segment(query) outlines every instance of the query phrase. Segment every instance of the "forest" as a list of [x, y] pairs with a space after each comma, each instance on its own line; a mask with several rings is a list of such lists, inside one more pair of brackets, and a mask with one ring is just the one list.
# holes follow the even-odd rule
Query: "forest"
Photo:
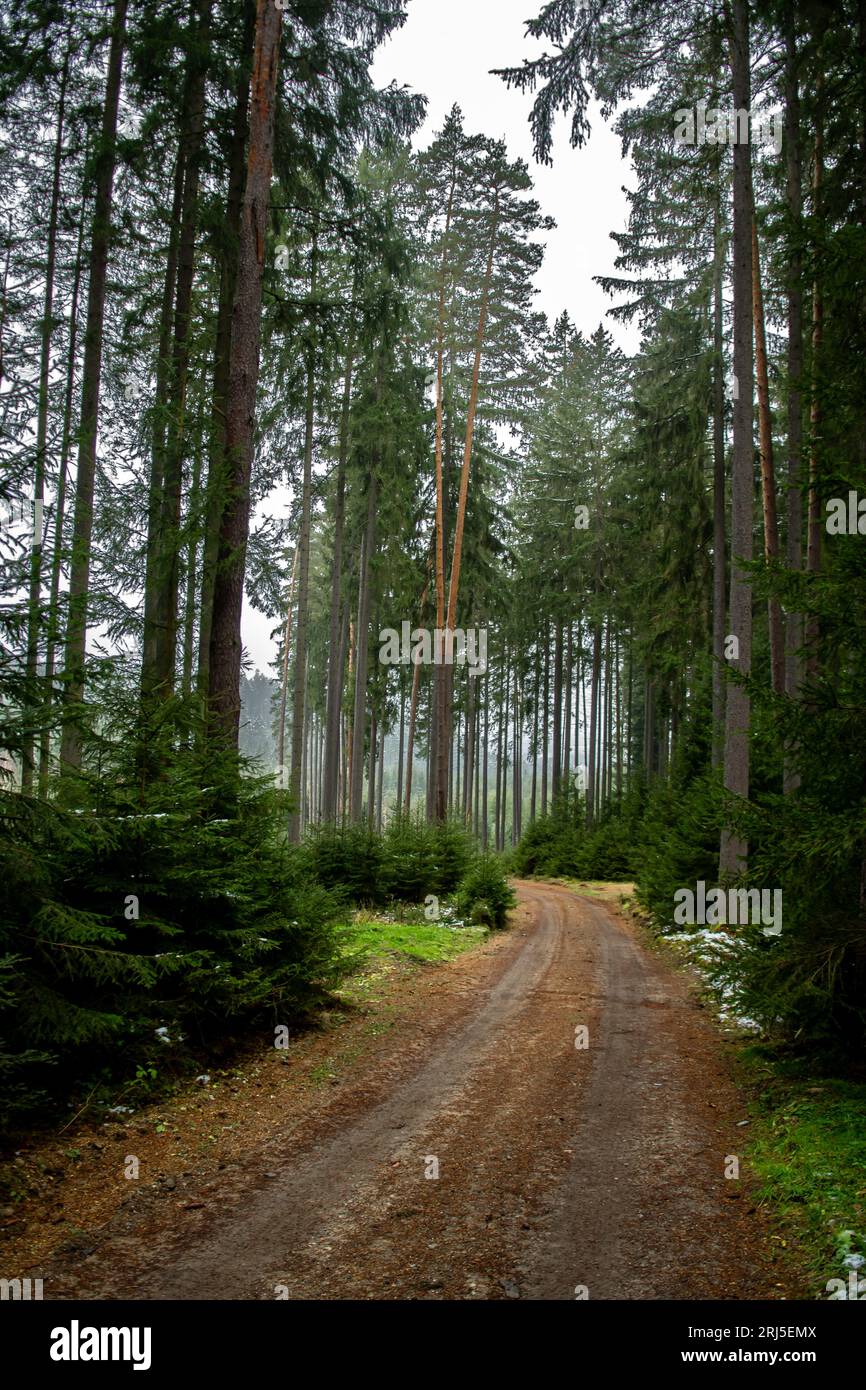
[[[224, 1066], [278, 1025], [310, 1029], [358, 968], [358, 943], [346, 927], [360, 911], [499, 937], [527, 880], [633, 885], [630, 909], [652, 939], [697, 942], [698, 963], [730, 1016], [746, 1019], [773, 1074], [834, 1087], [859, 1192], [866, 1169], [866, 764], [866, 43], [864, 0], [540, 0], [498, 81], [531, 125], [532, 165], [452, 107], [428, 139], [425, 93], [374, 79], [375, 56], [412, 17], [413, 0], [5, 0], [0, 9], [0, 449], [0, 1121], [11, 1145], [86, 1110], [89, 1117]], [[617, 273], [600, 275], [610, 323], [580, 330], [565, 290], [558, 317], [538, 309], [536, 282], [554, 224], [535, 192], [535, 169], [551, 164], [557, 128], [581, 149], [600, 118], [612, 126], [633, 174], [624, 226], [611, 227]], [[275, 660], [263, 671], [245, 643], [250, 608], [268, 620]], [[638, 349], [618, 347], [612, 324], [632, 325]]]

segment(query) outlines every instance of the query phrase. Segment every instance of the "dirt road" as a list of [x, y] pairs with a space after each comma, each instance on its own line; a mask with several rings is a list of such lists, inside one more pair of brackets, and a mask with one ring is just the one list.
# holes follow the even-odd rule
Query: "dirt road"
[[718, 1033], [690, 994], [688, 982], [645, 951], [605, 904], [559, 886], [520, 884], [521, 923], [495, 950], [445, 967], [444, 997], [389, 1042], [397, 1060], [351, 1079], [315, 1117], [273, 1133], [218, 1177], [200, 1203], [187, 1191], [182, 1213], [161, 1208], [116, 1217], [82, 1258], [57, 1257], [46, 1265], [46, 1297], [229, 1299], [573, 1299], [584, 1290], [590, 1299], [765, 1298], [791, 1296], [784, 1277], [770, 1262], [771, 1243], [748, 1194], [747, 1180], [724, 1177], [743, 1142], [744, 1103], [726, 1072]]

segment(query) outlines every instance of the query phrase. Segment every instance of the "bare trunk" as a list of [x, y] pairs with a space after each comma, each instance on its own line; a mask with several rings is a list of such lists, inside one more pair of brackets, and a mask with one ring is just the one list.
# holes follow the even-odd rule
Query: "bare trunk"
[[351, 395], [355, 345], [355, 316], [352, 312], [345, 367], [336, 483], [329, 627], [329, 651], [327, 686], [323, 791], [323, 819], [330, 822], [336, 818], [340, 731], [340, 716], [345, 672], [344, 649], [339, 640], [345, 516], [346, 468], [348, 456]]
[[55, 503], [54, 532], [45, 665], [45, 693], [46, 707], [40, 741], [39, 794], [42, 799], [48, 796], [51, 749], [50, 709], [55, 698], [54, 681], [55, 659], [60, 635], [59, 630], [60, 589], [63, 564], [63, 545], [69, 458], [71, 450], [72, 421], [74, 396], [80, 285], [83, 266], [82, 262], [85, 206], [85, 196], [83, 191], [71, 301], [67, 371], [57, 492]]
[[[776, 503], [775, 476], [763, 299], [761, 280], [759, 243], [753, 204], [752, 212], [753, 314], [755, 341], [755, 368], [757, 391], [765, 550], [765, 558], [769, 566], [778, 561], [780, 555]], [[771, 661], [771, 679], [774, 692], [780, 695], [784, 693], [785, 679], [784, 638], [781, 606], [778, 598], [770, 597], [768, 601], [768, 615]]]
[[[792, 250], [789, 258], [787, 372], [788, 384], [787, 566], [792, 572], [800, 571], [802, 564], [802, 415], [803, 325], [802, 262], [798, 241], [802, 220], [802, 181], [800, 143], [800, 103], [794, 3], [788, 3], [785, 16], [786, 47], [785, 96], [786, 185], [787, 203], [792, 230]], [[790, 699], [798, 698], [800, 685], [800, 654], [803, 643], [803, 622], [801, 613], [789, 612], [786, 624], [786, 691]], [[785, 760], [784, 791], [789, 794], [797, 789], [801, 779], [789, 755]]]
[[375, 545], [378, 483], [375, 471], [369, 479], [367, 514], [359, 581], [352, 747], [353, 751], [352, 762], [350, 802], [350, 819], [355, 823], [360, 822], [363, 814], [364, 741], [366, 721], [366, 709], [369, 625], [371, 608], [370, 577], [372, 556]]
[[208, 702], [211, 732], [230, 748], [237, 748], [240, 708], [241, 623], [250, 509], [250, 482], [260, 346], [262, 286], [273, 152], [274, 106], [282, 13], [268, 0], [258, 0], [251, 93], [249, 153], [242, 208], [230, 352], [226, 440], [228, 492], [222, 517], [215, 580], [210, 646]]
[[249, 122], [250, 64], [256, 15], [255, 0], [245, 0], [243, 58], [236, 85], [224, 226], [225, 243], [220, 253], [220, 283], [214, 354], [213, 393], [201, 586], [197, 683], [203, 700], [209, 688], [210, 648], [215, 580], [219, 551], [222, 513], [226, 498], [228, 460], [226, 455], [228, 390], [231, 347], [232, 315], [236, 282]]
[[286, 614], [281, 680], [281, 693], [279, 711], [278, 740], [277, 754], [280, 786], [285, 787], [287, 780], [285, 774], [285, 739], [288, 683], [289, 661], [291, 642], [295, 589], [298, 561], [298, 548], [295, 547]]
[[[317, 335], [314, 327], [308, 349], [305, 424], [299, 557], [297, 626], [293, 690], [291, 782], [290, 786], [292, 806], [289, 817], [289, 840], [296, 843], [300, 838], [301, 827], [299, 818], [302, 781], [301, 764], [303, 749], [302, 743], [306, 703], [310, 541], [312, 505], [312, 465], [315, 405], [315, 377], [317, 346]], [[314, 314], [318, 285], [318, 251], [317, 240], [314, 233], [311, 257], [310, 295]]]
[[[480, 372], [499, 224], [500, 192], [497, 186], [494, 191], [493, 221], [482, 293], [467, 419], [467, 424], [454, 537], [444, 641], [446, 661], [451, 661], [453, 632], [455, 628], [471, 461], [478, 400]], [[444, 707], [440, 715], [441, 740], [450, 747], [452, 683], [447, 677], [451, 667], [442, 680], [442, 690], [446, 697]], [[436, 816], [441, 819], [445, 808], [446, 785], [442, 773], [447, 764], [443, 760], [448, 754], [440, 750], [438, 765]]]
[[65, 652], [65, 713], [60, 752], [62, 768], [74, 770], [81, 765], [80, 707], [84, 692], [90, 566], [104, 326], [108, 255], [110, 242], [118, 115], [126, 31], [127, 0], [114, 0], [104, 106], [98, 154], [89, 271], [88, 302], [85, 332], [77, 474]]
[[[738, 644], [737, 654], [731, 658], [731, 667], [745, 677], [751, 673], [752, 599], [750, 583], [742, 562], [751, 561], [754, 476], [753, 403], [754, 393], [752, 295], [753, 283], [751, 145], [740, 141], [734, 145], [733, 291], [734, 295], [734, 371], [739, 389], [734, 403], [731, 544], [730, 631]], [[724, 784], [728, 792], [743, 799], [749, 795], [749, 765], [750, 697], [740, 682], [732, 682], [727, 693]], [[749, 29], [747, 0], [732, 0], [731, 61], [734, 111], [750, 111]], [[720, 879], [732, 878], [746, 870], [748, 846], [727, 824], [721, 835], [719, 870]]]
[[717, 178], [719, 185], [714, 221], [713, 334], [714, 337], [713, 426], [713, 627], [712, 767], [722, 767], [724, 752], [724, 726], [726, 695], [725, 651], [727, 558], [726, 553], [726, 498], [723, 303], [723, 280], [724, 272], [721, 215], [721, 169], [719, 161]]

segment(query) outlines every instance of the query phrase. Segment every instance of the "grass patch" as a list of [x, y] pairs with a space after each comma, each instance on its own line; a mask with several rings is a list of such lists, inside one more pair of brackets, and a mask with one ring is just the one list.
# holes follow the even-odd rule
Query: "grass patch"
[[755, 1093], [749, 1157], [760, 1184], [759, 1197], [772, 1204], [791, 1241], [801, 1245], [806, 1273], [814, 1283], [814, 1297], [828, 1299], [827, 1282], [831, 1279], [847, 1280], [852, 1267], [856, 1268], [866, 1294], [866, 1083], [788, 1073], [785, 1063], [771, 1058], [759, 1046], [744, 1048], [741, 1063]]
[[384, 920], [373, 916], [359, 914], [355, 921], [340, 932], [346, 954], [361, 957], [365, 962], [372, 956], [384, 956], [394, 953], [427, 962], [441, 962], [449, 960], [484, 941], [488, 935], [488, 928], [476, 926], [453, 928], [427, 921], [414, 923]]

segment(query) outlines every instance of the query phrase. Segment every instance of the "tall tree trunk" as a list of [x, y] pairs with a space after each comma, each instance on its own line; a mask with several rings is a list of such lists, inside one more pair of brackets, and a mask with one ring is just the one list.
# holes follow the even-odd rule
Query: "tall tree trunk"
[[514, 677], [513, 721], [513, 770], [512, 793], [512, 845], [517, 845], [521, 833], [522, 765], [522, 728], [519, 673], [517, 662], [515, 660]]
[[60, 634], [60, 588], [63, 565], [63, 545], [69, 458], [71, 450], [72, 423], [77, 354], [79, 300], [82, 271], [86, 197], [83, 189], [71, 299], [67, 368], [60, 457], [55, 512], [45, 664], [45, 690], [46, 708], [40, 740], [39, 794], [42, 799], [48, 796], [50, 774], [51, 742], [50, 710], [55, 698], [54, 683], [55, 660]]
[[596, 787], [597, 779], [599, 711], [599, 701], [601, 674], [601, 627], [597, 622], [593, 629], [593, 643], [589, 724], [589, 746], [587, 770], [587, 824], [591, 826], [597, 814], [598, 800]]
[[398, 760], [395, 806], [396, 814], [399, 815], [402, 807], [403, 780], [404, 774], [406, 695], [404, 673], [401, 666], [400, 673], [400, 704], [399, 727]]
[[367, 801], [367, 823], [370, 829], [374, 828], [375, 795], [376, 787], [377, 747], [378, 720], [375, 708], [370, 710], [369, 733], [368, 778]]
[[348, 456], [351, 397], [355, 350], [355, 317], [354, 308], [357, 285], [357, 276], [352, 297], [352, 312], [349, 326], [341, 412], [335, 498], [331, 592], [330, 598], [328, 663], [323, 788], [323, 820], [332, 821], [336, 818], [340, 731], [340, 717], [345, 673], [344, 650], [339, 641], [346, 487], [346, 469]]
[[564, 723], [563, 778], [567, 790], [570, 786], [571, 752], [572, 687], [574, 666], [573, 647], [573, 631], [571, 621], [567, 626], [567, 638], [565, 672], [565, 703], [563, 719]]
[[78, 456], [65, 653], [65, 712], [60, 753], [62, 769], [75, 770], [81, 765], [80, 707], [84, 694], [85, 665], [100, 388], [101, 384], [108, 255], [110, 242], [118, 115], [126, 32], [127, 0], [115, 0], [114, 5], [100, 138], [95, 157], [95, 194], [89, 262], [88, 300], [85, 332]]
[[[799, 80], [794, 0], [789, 0], [785, 13], [785, 115], [786, 193], [792, 240], [788, 266], [787, 313], [788, 319], [787, 364], [788, 391], [787, 410], [788, 446], [787, 507], [787, 566], [794, 573], [802, 567], [802, 437], [803, 315], [802, 260], [799, 242], [802, 226], [802, 188]], [[790, 699], [798, 699], [800, 684], [800, 654], [803, 644], [803, 622], [801, 613], [788, 612], [786, 624], [786, 691]], [[797, 789], [801, 778], [789, 753], [785, 758], [784, 789], [788, 795]]]
[[282, 664], [279, 715], [277, 756], [280, 786], [284, 788], [287, 784], [285, 756], [285, 741], [289, 663], [293, 617], [295, 588], [298, 563], [298, 546], [294, 552], [286, 615]]
[[530, 804], [530, 823], [534, 824], [536, 817], [538, 774], [538, 751], [540, 735], [539, 722], [540, 695], [541, 677], [540, 644], [536, 640], [535, 647], [534, 672], [534, 684], [532, 740], [531, 746], [532, 764]]
[[554, 656], [553, 723], [552, 784], [552, 799], [555, 806], [560, 793], [562, 758], [562, 695], [563, 673], [563, 633], [561, 619], [557, 619], [555, 631]]
[[241, 48], [242, 56], [237, 78], [228, 161], [228, 176], [223, 242], [218, 249], [220, 280], [214, 352], [213, 390], [201, 586], [197, 683], [202, 699], [206, 698], [209, 687], [210, 649], [215, 581], [219, 554], [221, 521], [228, 479], [227, 436], [227, 418], [233, 309], [236, 284], [249, 123], [250, 74], [256, 18], [256, 0], [244, 0], [244, 24]]
[[[751, 585], [743, 564], [751, 560], [754, 477], [753, 400], [754, 396], [752, 292], [753, 284], [751, 148], [742, 140], [733, 146], [733, 295], [734, 372], [739, 386], [733, 412], [730, 628], [738, 643], [738, 654], [731, 663], [740, 675], [749, 676], [751, 669], [752, 621]], [[731, 794], [744, 798], [749, 794], [750, 697], [741, 683], [732, 681], [727, 694], [724, 785]], [[748, 0], [732, 0], [731, 63], [734, 111], [751, 110]], [[747, 868], [748, 845], [726, 824], [721, 835], [719, 870], [720, 879], [731, 879]]]
[[501, 685], [497, 704], [497, 734], [496, 757], [496, 782], [494, 828], [494, 847], [497, 852], [501, 850], [500, 832], [504, 752], [503, 743], [503, 738], [505, 722], [503, 715], [503, 698]]
[[[456, 162], [452, 167], [440, 266], [437, 335], [435, 449], [436, 510], [434, 542], [435, 556], [436, 624], [440, 632], [444, 630], [446, 615], [445, 592], [445, 506], [443, 472], [443, 378], [446, 286], [450, 233], [456, 184]], [[434, 669], [434, 727], [437, 732], [432, 742], [436, 753], [436, 790], [434, 811], [437, 819], [442, 820], [445, 816], [444, 792], [445, 778], [444, 761], [447, 755], [448, 732], [444, 722], [447, 701], [446, 684], [446, 667], [444, 663]]]
[[480, 823], [482, 849], [486, 851], [488, 843], [488, 786], [489, 764], [489, 666], [484, 678], [484, 727], [482, 764], [481, 825]]
[[[493, 219], [480, 307], [467, 420], [467, 424], [455, 527], [445, 630], [445, 657], [450, 661], [452, 650], [452, 635], [455, 628], [471, 461], [479, 391], [480, 370], [486, 330], [490, 293], [499, 227], [500, 205], [500, 191], [498, 185], [494, 190]], [[443, 760], [445, 755], [440, 750], [436, 810], [437, 818], [442, 819], [446, 810], [446, 786], [443, 775], [447, 765]], [[450, 748], [452, 685], [447, 679], [443, 683], [443, 689], [447, 686], [445, 710], [440, 726], [445, 733], [445, 740]]]
[[723, 302], [724, 258], [721, 207], [721, 158], [716, 161], [717, 193], [714, 214], [713, 333], [714, 346], [713, 363], [713, 621], [712, 767], [722, 767], [724, 752], [724, 723], [726, 698], [725, 645], [727, 608], [726, 603], [727, 560], [726, 553], [726, 489]]
[[260, 346], [262, 287], [273, 153], [274, 107], [282, 13], [268, 0], [258, 0], [251, 93], [249, 153], [241, 217], [237, 272], [231, 336], [226, 432], [226, 455], [228, 466], [228, 490], [220, 528], [220, 540], [215, 579], [209, 662], [209, 720], [213, 734], [228, 747], [237, 748], [240, 708], [241, 623], [250, 509], [250, 483]]
[[[184, 585], [185, 589], [183, 625], [183, 640], [182, 691], [185, 697], [192, 695], [192, 678], [195, 644], [195, 617], [199, 539], [197, 527], [189, 525], [186, 544]], [[205, 386], [203, 381], [199, 398], [188, 511], [191, 518], [200, 515], [202, 500], [202, 470]]]
[[548, 805], [549, 702], [550, 649], [549, 638], [549, 631], [546, 625], [543, 630], [544, 638], [544, 665], [543, 688], [542, 728], [541, 801], [541, 817], [547, 816]]
[[[757, 390], [765, 552], [768, 565], [777, 562], [780, 554], [776, 502], [775, 476], [763, 296], [761, 281], [760, 256], [754, 201], [752, 211], [753, 311], [755, 342], [755, 370]], [[768, 615], [771, 661], [771, 678], [773, 691], [780, 696], [785, 691], [785, 666], [782, 612], [778, 598], [771, 596], [768, 601]]]
[[366, 723], [367, 681], [370, 615], [371, 609], [371, 566], [376, 534], [376, 512], [378, 500], [378, 480], [374, 469], [369, 479], [367, 517], [363, 541], [359, 583], [352, 747], [353, 749], [350, 798], [350, 818], [354, 824], [360, 822], [363, 815], [364, 740]]
[[[823, 287], [818, 270], [814, 278], [812, 300], [811, 361], [810, 446], [806, 568], [811, 575], [817, 574], [821, 567], [822, 533], [823, 518], [821, 508], [820, 467], [821, 463], [819, 442], [822, 423], [821, 387], [820, 381], [824, 312]], [[815, 85], [818, 111], [814, 150], [813, 195], [813, 215], [820, 229], [823, 223], [824, 132], [823, 125], [824, 77], [820, 71]], [[805, 664], [807, 679], [813, 683], [819, 675], [819, 652], [820, 626], [817, 618], [811, 614], [806, 622], [805, 641], [806, 653]]]
[[411, 797], [413, 776], [415, 736], [421, 668], [420, 663], [414, 665], [413, 670], [409, 720], [407, 738], [406, 767], [405, 795], [404, 814], [408, 816], [411, 808]]
[[210, 0], [194, 0], [185, 106], [186, 121], [182, 139], [183, 193], [170, 379], [168, 397], [168, 430], [158, 536], [158, 559], [156, 569], [154, 656], [150, 693], [163, 700], [169, 697], [174, 689], [178, 627], [180, 563], [182, 551], [181, 517], [183, 466], [186, 440], [186, 418], [196, 234], [198, 225], [200, 172], [204, 138], [205, 96], [210, 8]]
[[317, 233], [314, 232], [311, 256], [310, 295], [314, 325], [308, 351], [299, 556], [297, 628], [293, 688], [291, 789], [292, 808], [289, 818], [289, 840], [296, 843], [300, 840], [301, 763], [303, 751], [302, 737], [305, 724], [305, 702], [307, 682], [307, 662], [309, 590], [310, 544], [312, 505], [312, 467], [315, 409], [315, 378], [317, 351], [316, 302], [318, 287], [318, 254]]
[[[53, 330], [53, 301], [61, 168], [64, 132], [66, 91], [68, 78], [69, 54], [67, 48], [62, 68], [54, 149], [51, 201], [50, 205], [41, 332], [36, 451], [34, 479], [34, 520], [31, 549], [29, 584], [26, 665], [28, 699], [35, 705], [41, 620], [42, 561], [43, 552], [42, 516], [45, 488], [51, 345]], [[35, 735], [28, 727], [22, 747], [22, 793], [33, 793]]]
[[[172, 205], [169, 220], [168, 239], [159, 328], [149, 477], [141, 677], [142, 736], [147, 740], [147, 726], [156, 686], [157, 617], [160, 589], [158, 573], [161, 560], [160, 545], [163, 488], [165, 479], [168, 401], [171, 373], [173, 311], [175, 303], [184, 192], [186, 130], [189, 119], [188, 100], [191, 92], [188, 84], [182, 119], [182, 131], [175, 163]], [[147, 764], [142, 748], [142, 763]], [[147, 775], [146, 764], [142, 771]]]
[[477, 709], [477, 677], [470, 676], [468, 680], [467, 711], [462, 812], [464, 824], [471, 825], [473, 780], [475, 773], [475, 740]]
[[380, 720], [379, 741], [379, 748], [377, 762], [378, 767], [376, 801], [376, 828], [381, 834], [383, 817], [384, 756], [386, 732], [384, 717]]

